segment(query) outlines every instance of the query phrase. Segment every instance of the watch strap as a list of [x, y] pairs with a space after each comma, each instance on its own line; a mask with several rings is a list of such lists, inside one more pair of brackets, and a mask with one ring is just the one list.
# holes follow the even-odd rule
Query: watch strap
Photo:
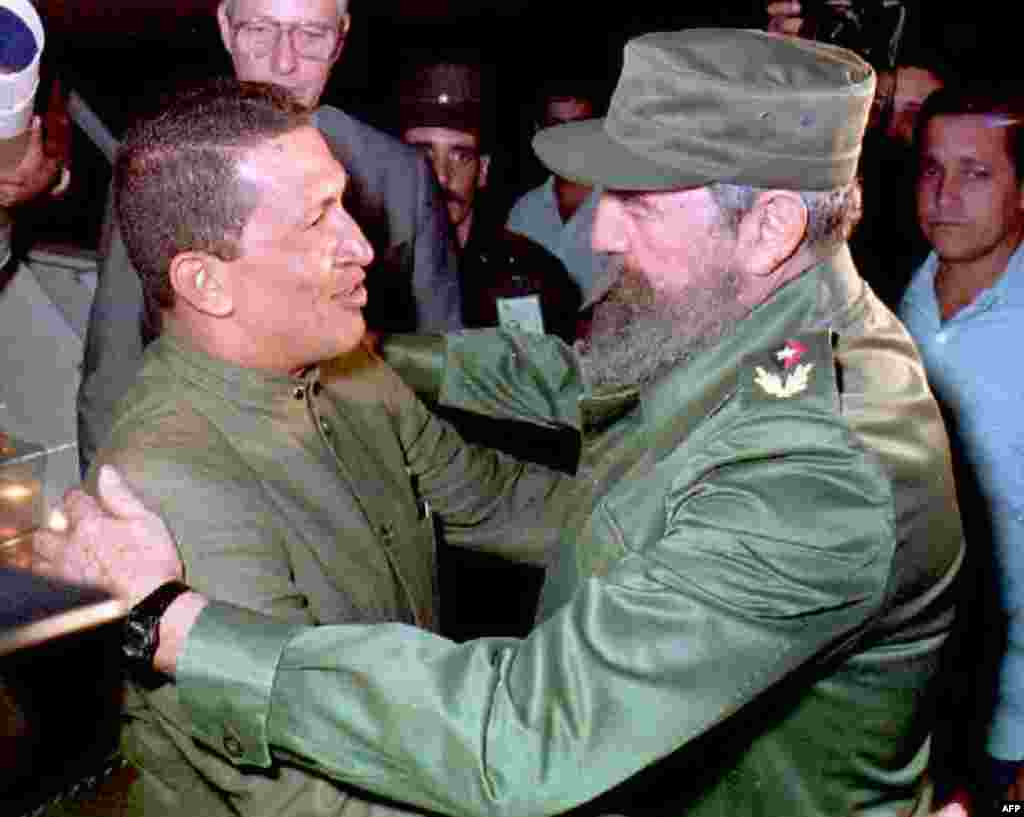
[[162, 584], [131, 609], [124, 623], [122, 642], [122, 651], [130, 669], [147, 672], [152, 671], [152, 663], [159, 644], [159, 622], [165, 612], [178, 596], [192, 589], [181, 580], [172, 580]]

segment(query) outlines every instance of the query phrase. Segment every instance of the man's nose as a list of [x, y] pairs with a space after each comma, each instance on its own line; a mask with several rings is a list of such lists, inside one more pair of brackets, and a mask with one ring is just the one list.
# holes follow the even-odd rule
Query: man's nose
[[627, 230], [621, 203], [612, 195], [605, 193], [600, 198], [595, 214], [591, 238], [591, 245], [594, 252], [599, 253], [624, 253], [628, 246]]
[[958, 202], [961, 195], [961, 182], [957, 174], [946, 174], [937, 181], [936, 188], [936, 201], [941, 205]]
[[366, 267], [370, 265], [374, 259], [374, 252], [372, 246], [355, 220], [346, 210], [340, 208], [339, 231], [341, 236], [340, 247], [340, 254], [348, 261], [359, 266]]
[[278, 28], [278, 32], [271, 55], [271, 66], [274, 73], [280, 75], [288, 75], [295, 71], [298, 64], [299, 56], [294, 49], [290, 28], [282, 27]]
[[435, 174], [441, 186], [447, 188], [449, 182], [451, 177], [450, 169], [450, 165], [446, 157], [442, 155], [435, 155], [432, 159], [432, 163]]

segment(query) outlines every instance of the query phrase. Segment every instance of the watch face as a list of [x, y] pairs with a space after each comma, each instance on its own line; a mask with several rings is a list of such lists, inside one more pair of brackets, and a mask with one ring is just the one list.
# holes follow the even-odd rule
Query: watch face
[[158, 645], [158, 626], [159, 618], [137, 615], [133, 612], [125, 621], [123, 633], [122, 650], [125, 658], [132, 662], [151, 663]]
[[159, 644], [159, 622], [165, 611], [178, 596], [191, 589], [181, 581], [173, 580], [165, 583], [132, 608], [127, 617], [123, 630], [122, 654], [132, 668], [150, 672], [153, 659]]

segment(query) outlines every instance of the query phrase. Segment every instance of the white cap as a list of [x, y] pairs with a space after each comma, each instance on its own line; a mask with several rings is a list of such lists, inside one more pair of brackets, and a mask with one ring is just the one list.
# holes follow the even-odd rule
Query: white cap
[[16, 136], [26, 129], [31, 119], [34, 99], [39, 79], [39, 64], [45, 41], [45, 37], [42, 22], [32, 3], [27, 0], [0, 0], [0, 9], [5, 9], [20, 18], [34, 38], [34, 44], [29, 44], [32, 49], [30, 62], [9, 73], [0, 70], [0, 139], [8, 139]]

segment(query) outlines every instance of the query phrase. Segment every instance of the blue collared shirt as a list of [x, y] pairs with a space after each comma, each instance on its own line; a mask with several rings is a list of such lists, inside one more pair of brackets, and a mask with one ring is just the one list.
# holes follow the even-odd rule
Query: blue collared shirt
[[[899, 315], [919, 347], [933, 389], [951, 410], [966, 456], [990, 510], [994, 550], [998, 559], [1000, 590], [1009, 625], [1007, 651], [1000, 670], [999, 695], [988, 744], [990, 755], [1005, 760], [1024, 760], [1024, 371], [1020, 357], [1024, 351], [1024, 242], [1011, 257], [1004, 275], [953, 317], [942, 322], [934, 287], [938, 261], [934, 251], [917, 270], [900, 304]], [[970, 520], [965, 516], [965, 527], [971, 528]]]
[[540, 244], [562, 261], [570, 275], [580, 288], [585, 303], [590, 296], [595, 285], [602, 285], [609, 260], [606, 255], [595, 253], [591, 247], [591, 238], [596, 210], [602, 191], [596, 187], [579, 207], [567, 223], [562, 221], [554, 189], [554, 176], [550, 176], [546, 182], [523, 195], [513, 206], [506, 223], [508, 229], [526, 236]]

